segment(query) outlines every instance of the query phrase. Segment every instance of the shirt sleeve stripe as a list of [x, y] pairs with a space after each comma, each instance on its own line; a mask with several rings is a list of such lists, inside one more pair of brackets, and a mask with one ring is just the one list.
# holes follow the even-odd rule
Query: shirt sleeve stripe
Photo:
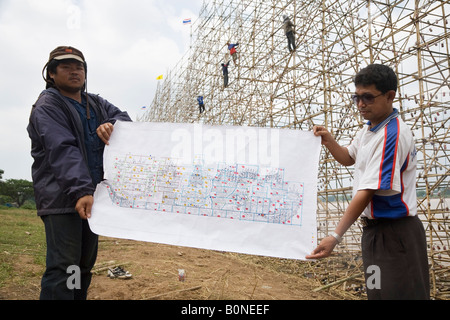
[[399, 125], [398, 120], [399, 119], [395, 118], [386, 125], [385, 130], [385, 135], [382, 158], [381, 160], [380, 167], [379, 180], [378, 189], [385, 190], [390, 190], [393, 184], [397, 152], [399, 133]]

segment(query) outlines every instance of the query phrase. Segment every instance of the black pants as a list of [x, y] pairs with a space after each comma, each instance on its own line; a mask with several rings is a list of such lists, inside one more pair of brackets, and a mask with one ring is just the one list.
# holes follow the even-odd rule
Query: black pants
[[290, 32], [287, 32], [286, 34], [288, 42], [288, 47], [289, 51], [295, 50], [296, 48], [295, 43], [295, 39], [294, 34], [291, 30]]
[[[87, 297], [87, 293], [92, 277], [91, 270], [95, 263], [97, 255], [98, 241], [98, 236], [90, 230], [87, 220], [82, 220], [76, 212], [71, 214], [55, 214], [42, 217], [45, 227], [47, 248], [46, 269], [41, 282], [42, 289], [40, 295], [40, 300], [85, 300]], [[67, 282], [72, 273], [68, 271], [70, 266], [75, 266], [80, 268], [80, 289], [73, 288], [69, 288]]]
[[[367, 289], [368, 300], [392, 299], [397, 300], [428, 300], [430, 296], [430, 288], [426, 238], [423, 224], [417, 216], [398, 219], [380, 219], [378, 223], [363, 228], [362, 243], [362, 253]], [[378, 278], [378, 287], [374, 286]], [[378, 277], [375, 272], [379, 273]]]

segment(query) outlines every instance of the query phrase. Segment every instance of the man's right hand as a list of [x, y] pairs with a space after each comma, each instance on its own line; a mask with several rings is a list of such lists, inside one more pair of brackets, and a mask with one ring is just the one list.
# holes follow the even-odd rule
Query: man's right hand
[[85, 220], [91, 217], [91, 212], [94, 200], [92, 195], [87, 195], [78, 199], [75, 208], [79, 214], [82, 219]]
[[323, 239], [322, 240], [319, 245], [315, 248], [311, 254], [306, 256], [305, 258], [308, 259], [321, 259], [330, 256], [334, 248], [337, 244], [338, 242], [335, 237], [329, 236], [328, 236]]

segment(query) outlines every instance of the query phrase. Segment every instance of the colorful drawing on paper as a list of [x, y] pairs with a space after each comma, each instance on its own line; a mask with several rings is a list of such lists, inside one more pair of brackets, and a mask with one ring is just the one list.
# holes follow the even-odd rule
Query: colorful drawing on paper
[[316, 211], [317, 201], [317, 179], [320, 150], [320, 139], [309, 132], [268, 128], [225, 126], [212, 126], [196, 124], [118, 122], [104, 154], [105, 180], [97, 186], [92, 213], [89, 223], [92, 231], [103, 236], [130, 239], [174, 245], [286, 258], [302, 259], [315, 248], [317, 237]]
[[107, 187], [112, 202], [115, 206], [172, 213], [224, 218], [258, 222], [292, 225], [301, 225], [302, 219], [303, 183], [286, 181], [284, 176], [285, 170], [281, 168], [268, 168], [255, 165], [241, 164], [228, 165], [222, 164], [212, 167], [205, 166], [202, 157], [196, 157], [194, 162], [189, 165], [182, 164], [178, 159], [160, 158], [149, 156], [127, 154], [115, 157], [114, 166], [115, 171], [112, 179]]

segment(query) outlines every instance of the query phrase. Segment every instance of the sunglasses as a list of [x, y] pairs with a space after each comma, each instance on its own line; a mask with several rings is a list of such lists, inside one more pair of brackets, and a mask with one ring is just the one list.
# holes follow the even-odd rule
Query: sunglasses
[[369, 93], [365, 93], [361, 95], [352, 95], [351, 97], [355, 105], [358, 105], [361, 100], [364, 104], [370, 104], [374, 103], [375, 99], [376, 98], [384, 94], [385, 93], [382, 93], [378, 95], [375, 96]]

